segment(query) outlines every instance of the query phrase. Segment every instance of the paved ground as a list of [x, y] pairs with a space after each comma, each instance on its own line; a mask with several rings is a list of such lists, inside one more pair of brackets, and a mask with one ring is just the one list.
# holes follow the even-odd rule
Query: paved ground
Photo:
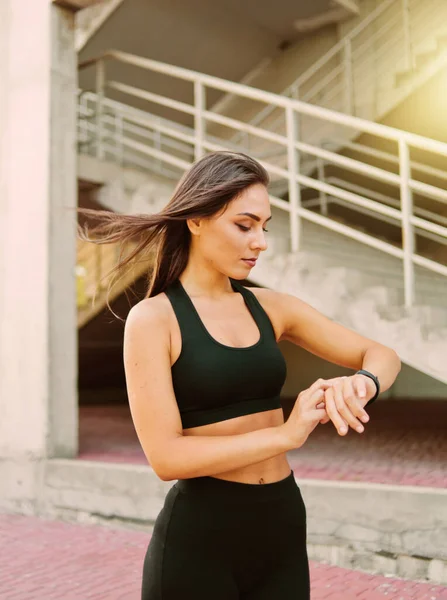
[[[143, 558], [150, 536], [142, 532], [88, 525], [80, 525], [20, 516], [0, 515], [0, 599], [6, 600], [139, 600], [140, 576]], [[447, 588], [427, 583], [409, 581], [372, 575], [311, 562], [312, 600], [447, 600]]]
[[[289, 453], [290, 462], [296, 477], [352, 481], [359, 481], [440, 487], [447, 488], [447, 401], [418, 401], [379, 401], [369, 409], [371, 419], [362, 435], [350, 431], [346, 438], [338, 436], [331, 423], [317, 428], [303, 448]], [[80, 412], [80, 459], [147, 464], [141, 450], [133, 428], [128, 405], [116, 406], [82, 406]]]

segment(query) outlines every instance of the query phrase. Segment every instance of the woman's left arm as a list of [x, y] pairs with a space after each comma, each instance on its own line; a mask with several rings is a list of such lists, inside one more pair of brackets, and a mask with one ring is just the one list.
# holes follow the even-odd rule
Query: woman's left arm
[[[381, 392], [387, 390], [394, 382], [401, 368], [400, 358], [393, 349], [363, 336], [331, 320], [305, 302], [294, 296], [265, 289], [257, 289], [256, 294], [267, 310], [274, 317], [280, 340], [287, 340], [330, 362], [356, 371], [362, 369], [369, 371], [379, 379]], [[341, 434], [343, 426], [340, 414], [345, 421], [344, 425], [358, 425], [354, 418], [360, 418], [364, 412], [362, 407], [374, 396], [376, 389], [374, 382], [366, 376], [355, 376], [342, 383], [342, 377], [327, 381], [333, 388], [326, 396], [326, 407], [334, 424]], [[362, 380], [365, 385], [366, 396], [361, 399], [358, 393], [358, 384]]]
[[256, 289], [257, 295], [262, 303], [266, 305], [267, 310], [275, 315], [275, 320], [280, 323], [278, 327], [281, 340], [287, 340], [332, 363], [355, 370], [364, 369], [369, 371], [378, 377], [382, 391], [387, 390], [395, 380], [400, 370], [401, 362], [396, 352], [392, 349], [386, 346], [361, 335], [331, 320], [305, 302], [292, 295], [265, 289]]

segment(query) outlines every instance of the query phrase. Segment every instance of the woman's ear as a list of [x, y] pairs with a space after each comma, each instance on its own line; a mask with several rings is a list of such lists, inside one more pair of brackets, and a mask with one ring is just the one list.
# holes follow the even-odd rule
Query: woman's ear
[[200, 235], [202, 220], [199, 218], [194, 218], [192, 219], [188, 219], [186, 220], [187, 226], [189, 230], [192, 235]]

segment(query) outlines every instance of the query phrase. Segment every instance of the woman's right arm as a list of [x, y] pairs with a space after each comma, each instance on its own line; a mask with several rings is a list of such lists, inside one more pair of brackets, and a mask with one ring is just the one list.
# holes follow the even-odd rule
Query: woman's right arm
[[[124, 362], [128, 395], [133, 422], [141, 445], [150, 464], [158, 476], [165, 481], [212, 475], [242, 467], [276, 456], [300, 445], [285, 425], [266, 428], [242, 434], [226, 436], [184, 436], [179, 411], [173, 390], [170, 361], [169, 313], [158, 299], [147, 299], [132, 308], [126, 322], [124, 337]], [[313, 410], [315, 426], [323, 416], [323, 411]], [[314, 398], [313, 407], [318, 402]]]

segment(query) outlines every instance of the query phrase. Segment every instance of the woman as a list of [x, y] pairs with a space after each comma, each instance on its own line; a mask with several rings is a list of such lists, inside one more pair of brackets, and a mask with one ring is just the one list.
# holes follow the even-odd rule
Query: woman
[[[200, 159], [182, 178], [169, 204], [157, 215], [118, 216], [104, 211], [95, 216], [104, 222], [97, 229], [100, 242], [125, 241], [139, 236], [139, 245], [122, 266], [148, 248], [157, 248], [146, 298], [132, 308], [125, 325], [124, 358], [128, 394], [133, 421], [143, 450], [157, 475], [164, 481], [178, 480], [168, 493], [156, 522], [143, 567], [142, 600], [176, 600], [180, 598], [200, 600], [308, 600], [310, 596], [309, 571], [306, 544], [306, 509], [285, 452], [302, 446], [317, 424], [332, 421], [340, 435], [346, 435], [349, 426], [361, 434], [369, 417], [363, 407], [381, 390], [389, 389], [401, 367], [396, 352], [334, 323], [295, 297], [266, 289], [247, 289], [238, 282], [248, 278], [260, 254], [267, 248], [266, 226], [271, 217], [267, 188], [269, 176], [260, 164], [243, 154], [217, 152]], [[286, 423], [280, 404], [280, 392], [286, 376], [286, 365], [276, 342], [286, 339], [329, 361], [348, 368], [367, 370], [362, 374], [316, 382], [300, 393]]]

